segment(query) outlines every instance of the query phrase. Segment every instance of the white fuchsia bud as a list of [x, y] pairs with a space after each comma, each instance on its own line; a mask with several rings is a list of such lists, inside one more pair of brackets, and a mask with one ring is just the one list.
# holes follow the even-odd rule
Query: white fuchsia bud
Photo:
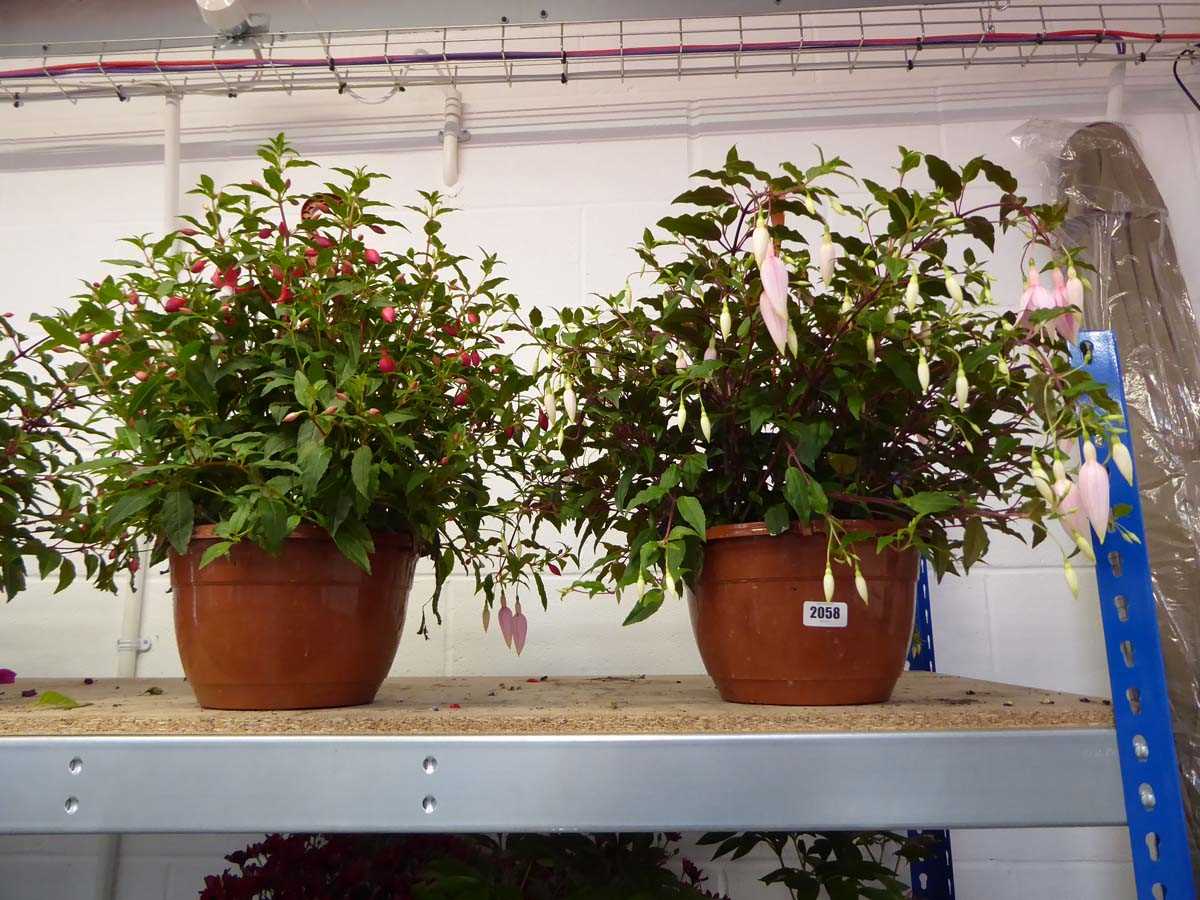
[[1112, 461], [1128, 484], [1132, 485], [1134, 472], [1132, 458], [1128, 447], [1118, 438], [1113, 438], [1111, 451]]
[[681, 395], [677, 416], [677, 424], [678, 430], [682, 431], [686, 423], [687, 417], [687, 411], [684, 399]]
[[849, 291], [844, 291], [843, 296], [842, 303], [840, 307], [839, 312], [844, 315], [850, 312], [853, 308], [853, 303], [849, 293]]
[[930, 371], [926, 355], [923, 348], [919, 350], [919, 355], [917, 367], [917, 376], [923, 394], [928, 392], [930, 384]]
[[960, 286], [953, 272], [947, 271], [944, 279], [947, 292], [950, 298], [957, 307], [961, 306], [963, 299], [963, 294]]
[[810, 193], [805, 193], [803, 196], [803, 201], [807, 212], [811, 215], [816, 215], [816, 204], [814, 199]]
[[819, 257], [821, 280], [828, 286], [832, 279], [838, 255], [837, 247], [832, 241], [830, 232], [826, 228], [819, 250]]
[[1064, 465], [1061, 460], [1055, 459], [1052, 465], [1052, 472], [1054, 476], [1054, 481], [1052, 485], [1053, 491], [1056, 499], [1060, 500], [1065, 497], [1072, 487], [1072, 483], [1067, 477]]
[[689, 367], [690, 361], [685, 353], [684, 353], [682, 349], [676, 351], [676, 359], [675, 363], [677, 371], [684, 371]]
[[553, 425], [557, 418], [557, 400], [552, 385], [548, 383], [545, 389], [542, 402], [542, 410], [549, 424]]
[[704, 361], [712, 361], [717, 359], [717, 350], [715, 344], [715, 336], [709, 339], [710, 341], [703, 357]]
[[752, 251], [757, 264], [761, 266], [771, 245], [771, 239], [766, 224], [765, 216], [760, 210], [752, 237]]
[[824, 596], [826, 601], [832, 601], [834, 594], [835, 583], [831, 567], [827, 564], [823, 579], [823, 584]]
[[711, 423], [706, 410], [702, 404], [700, 419], [699, 421], [700, 429], [706, 441], [711, 441]]
[[732, 331], [732, 319], [727, 301], [723, 301], [719, 322], [721, 335], [723, 339], [728, 339]]
[[577, 399], [572, 382], [568, 381], [563, 393], [563, 404], [566, 415], [569, 422], [574, 423], [577, 417]]
[[919, 286], [919, 280], [916, 272], [913, 272], [909, 278], [904, 297], [904, 302], [906, 307], [910, 313], [915, 312], [919, 304], [920, 299]]
[[786, 342], [787, 348], [794, 358], [798, 356], [798, 337], [790, 317], [787, 322], [787, 331]]
[[876, 345], [873, 333], [868, 332], [865, 340], [867, 359], [873, 366], [876, 359]]
[[1084, 289], [1084, 284], [1078, 276], [1074, 266], [1069, 266], [1067, 280], [1065, 285], [1066, 299], [1069, 304], [1081, 310], [1083, 309]]
[[960, 363], [958, 370], [955, 383], [956, 403], [959, 410], [965, 412], [968, 404], [969, 388], [969, 383], [964, 369]]
[[1050, 484], [1045, 471], [1035, 456], [1032, 460], [1030, 468], [1032, 479], [1038, 492], [1047, 503], [1054, 504], [1056, 499], [1052, 488]]
[[868, 585], [859, 567], [856, 566], [854, 580], [856, 589], [860, 597], [864, 602], [868, 602]]
[[1076, 544], [1079, 549], [1089, 561], [1094, 563], [1096, 560], [1094, 550], [1088, 537], [1076, 530], [1072, 530], [1071, 535]]
[[1064, 577], [1074, 597], [1078, 598], [1079, 585], [1078, 578], [1073, 566], [1069, 560], [1064, 559], [1063, 566]]

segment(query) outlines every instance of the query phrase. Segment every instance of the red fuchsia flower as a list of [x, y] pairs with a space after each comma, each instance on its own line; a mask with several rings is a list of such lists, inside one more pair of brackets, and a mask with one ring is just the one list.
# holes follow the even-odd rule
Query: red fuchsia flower
[[150, 376], [148, 372], [144, 370], [138, 370], [135, 374], [135, 378], [140, 382], [146, 382]]
[[453, 399], [454, 405], [459, 407], [464, 406], [469, 402], [470, 396], [469, 389], [465, 387], [460, 389]]
[[190, 265], [190, 270], [193, 274], [197, 274], [203, 271], [207, 267], [208, 263], [204, 258], [198, 258]]
[[503, 429], [503, 434], [506, 439], [512, 439], [515, 433], [515, 428], [512, 424]]
[[1078, 473], [1078, 504], [1086, 516], [1099, 540], [1104, 541], [1107, 531], [1110, 507], [1110, 488], [1107, 470], [1097, 461], [1095, 444], [1090, 440], [1086, 440], [1083, 445], [1084, 461]]
[[0, 668], [0, 684], [13, 684], [16, 680], [16, 671], [6, 668]]
[[465, 350], [461, 350], [457, 355], [460, 364], [465, 367], [471, 367], [471, 362], [470, 353]]
[[769, 249], [760, 268], [760, 274], [764, 293], [781, 319], [786, 316], [788, 289], [788, 276], [786, 268], [780, 258], [774, 253], [773, 249]]
[[140, 568], [140, 564], [139, 560], [135, 556], [129, 560], [128, 564], [128, 568], [131, 574], [136, 574]]
[[316, 259], [318, 252], [316, 248], [311, 246], [306, 248], [304, 252], [306, 257], [310, 263]]
[[386, 353], [380, 357], [378, 364], [378, 370], [386, 374], [394, 372], [396, 368], [395, 361]]
[[275, 300], [274, 303], [278, 305], [289, 303], [293, 298], [293, 292], [287, 284], [283, 285], [279, 294]]
[[513, 614], [507, 605], [506, 599], [501, 598], [501, 607], [497, 615], [497, 620], [502, 636], [507, 647], [511, 647], [513, 639]]
[[317, 234], [312, 237], [312, 242], [318, 247], [324, 249], [332, 248], [335, 244], [335, 242], [325, 235]]
[[278, 227], [279, 232], [282, 237], [286, 238], [290, 235], [290, 231], [286, 221], [282, 221]]
[[112, 344], [120, 337], [121, 332], [118, 330], [105, 333], [99, 340], [98, 342], [100, 346], [108, 346]]
[[136, 290], [130, 290], [127, 295], [127, 300], [130, 305], [134, 307], [140, 306], [140, 296]]
[[538, 427], [544, 430], [549, 430], [550, 426], [549, 418], [547, 414], [544, 410], [540, 410], [538, 414]]
[[283, 269], [277, 264], [271, 264], [269, 270], [273, 279], [277, 281], [282, 281], [284, 276]]
[[340, 265], [340, 273], [347, 276], [351, 274], [353, 270], [352, 265], [349, 260], [344, 260]]
[[1022, 295], [1018, 311], [1018, 324], [1025, 325], [1028, 320], [1030, 314], [1037, 310], [1046, 309], [1053, 309], [1057, 305], [1053, 296], [1041, 283], [1041, 279], [1035, 263], [1030, 261], [1026, 289]]
[[457, 337], [459, 333], [459, 324], [451, 322], [444, 325], [442, 330], [448, 337], [453, 338]]
[[397, 316], [397, 312], [395, 307], [390, 306], [382, 308], [381, 312], [381, 316], [387, 323], [394, 323]]
[[378, 251], [374, 249], [366, 249], [363, 254], [364, 262], [372, 266], [377, 265], [382, 261], [382, 257]]
[[169, 313], [174, 313], [185, 307], [186, 303], [184, 298], [178, 295], [174, 295], [169, 297], [164, 301], [163, 306], [164, 310]]
[[95, 335], [91, 332], [82, 332], [78, 335], [78, 339], [81, 344], [88, 345], [92, 344]]
[[273, 232], [273, 227], [269, 225], [266, 225], [258, 231], [258, 238], [263, 239], [269, 238]]
[[373, 224], [368, 227], [377, 234], [381, 234], [381, 235], [385, 233], [385, 229], [379, 225]]
[[548, 568], [551, 573], [556, 576], [561, 576], [561, 568], [554, 563], [549, 563]]
[[478, 350], [472, 350], [470, 354], [470, 359], [471, 365], [477, 367], [481, 365], [482, 361], [482, 357]]
[[177, 233], [184, 236], [196, 236], [199, 232], [195, 229], [189, 227], [187, 228], [179, 229]]
[[512, 620], [512, 637], [513, 647], [518, 655], [521, 654], [525, 645], [528, 631], [528, 622], [521, 609], [521, 605], [520, 600], [517, 600], [515, 606], [515, 613]]
[[788, 327], [786, 318], [777, 312], [765, 291], [760, 296], [759, 306], [762, 317], [770, 335], [779, 353], [784, 355], [786, 344]]
[[480, 322], [480, 317], [478, 313], [474, 311], [467, 312], [467, 320], [469, 324], [474, 325], [478, 325]]

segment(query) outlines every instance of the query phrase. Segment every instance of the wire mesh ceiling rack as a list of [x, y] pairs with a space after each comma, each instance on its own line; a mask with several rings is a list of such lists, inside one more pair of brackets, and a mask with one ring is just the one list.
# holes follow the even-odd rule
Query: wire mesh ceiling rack
[[202, 94], [236, 96], [247, 92], [333, 90], [376, 103], [412, 86], [558, 82], [817, 71], [1060, 64], [1169, 61], [1200, 40], [1200, 2], [1007, 2], [995, 1], [729, 17], [445, 27], [440, 28], [264, 33], [233, 41], [200, 34], [193, 39], [163, 38], [147, 51], [145, 41], [73, 43], [68, 47], [42, 45], [40, 58], [9, 62], [0, 72], [0, 93], [15, 105], [44, 100]]

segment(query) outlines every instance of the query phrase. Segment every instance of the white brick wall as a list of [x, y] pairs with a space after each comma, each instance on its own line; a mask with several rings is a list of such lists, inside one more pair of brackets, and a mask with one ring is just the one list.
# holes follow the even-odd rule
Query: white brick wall
[[[629, 248], [682, 187], [690, 170], [717, 162], [731, 143], [764, 166], [811, 157], [813, 143], [849, 158], [863, 174], [886, 180], [898, 142], [962, 161], [982, 151], [1011, 166], [1035, 194], [1037, 167], [1013, 148], [1006, 135], [1032, 115], [1086, 120], [1103, 115], [1105, 71], [1022, 69], [780, 77], [475, 89], [465, 96], [472, 142], [463, 149], [462, 186], [446, 237], [459, 247], [484, 245], [502, 254], [514, 291], [531, 304], [575, 303], [589, 291], [614, 290], [637, 265]], [[0, 111], [0, 270], [4, 275], [0, 306], [24, 315], [64, 303], [79, 279], [94, 277], [122, 234], [157, 229], [160, 209], [160, 103], [139, 101], [36, 105]], [[948, 579], [933, 590], [940, 668], [948, 672], [1090, 693], [1107, 692], [1095, 591], [1086, 572], [1080, 600], [1069, 598], [1052, 552], [1005, 541], [995, 547], [986, 566], [966, 579]], [[386, 198], [404, 202], [417, 187], [437, 186], [441, 163], [434, 143], [440, 94], [411, 91], [383, 106], [365, 106], [332, 94], [184, 100], [184, 185], [202, 171], [227, 181], [253, 170], [247, 151], [272, 132], [287, 130], [301, 150], [328, 164], [365, 164], [393, 175]], [[621, 612], [605, 601], [557, 600], [546, 614], [531, 603], [529, 646], [521, 659], [503, 651], [498, 634], [481, 635], [478, 608], [464, 579], [449, 586], [446, 625], [425, 642], [410, 633], [401, 644], [395, 674], [669, 673], [702, 671], [684, 611], [678, 604], [632, 629], [620, 629]], [[1065, 831], [957, 833], [955, 845], [960, 897], [971, 900], [1133, 896], [1126, 839], [1120, 828]], [[27, 675], [105, 676], [114, 672], [120, 600], [78, 586], [59, 598], [37, 587], [0, 610], [0, 663]], [[1126, 103], [1148, 159], [1170, 203], [1185, 272], [1197, 283], [1200, 259], [1183, 237], [1199, 227], [1196, 119], [1171, 87], [1166, 71], [1143, 66], [1131, 71]], [[221, 855], [246, 837], [132, 836], [122, 841], [118, 896], [124, 900], [192, 897], [203, 873], [220, 869]], [[91, 838], [0, 838], [0, 898], [39, 899], [93, 897], [99, 840]], [[150, 583], [144, 630], [154, 641], [139, 670], [150, 677], [179, 674], [164, 577], [155, 573]], [[413, 615], [430, 589], [427, 577], [413, 588]], [[750, 871], [730, 871], [731, 888], [752, 882]], [[1013, 267], [1005, 289], [1017, 287]], [[1014, 262], [1011, 244], [1000, 255]]]

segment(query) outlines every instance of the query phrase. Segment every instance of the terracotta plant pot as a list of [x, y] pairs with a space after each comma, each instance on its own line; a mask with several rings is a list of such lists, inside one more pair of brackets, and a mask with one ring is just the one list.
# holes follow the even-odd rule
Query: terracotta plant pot
[[398, 646], [417, 555], [410, 535], [376, 534], [370, 575], [343, 557], [327, 534], [318, 528], [300, 528], [289, 537], [278, 557], [248, 543], [235, 544], [228, 556], [200, 569], [201, 554], [216, 540], [210, 527], [198, 527], [186, 554], [170, 556], [176, 635], [185, 673], [202, 707], [222, 709], [296, 709], [370, 704], [387, 674]]
[[[844, 705], [887, 701], [903, 668], [912, 635], [918, 558], [916, 552], [886, 550], [878, 555], [871, 544], [859, 544], [862, 572], [868, 584], [868, 604], [859, 599], [850, 569], [835, 565], [834, 604], [824, 603], [823, 579], [826, 563], [826, 534], [794, 531], [771, 537], [762, 522], [709, 528], [703, 570], [689, 597], [691, 617], [702, 658], [723, 699], [733, 702], [790, 705]], [[884, 530], [884, 523], [854, 522], [848, 528]]]

